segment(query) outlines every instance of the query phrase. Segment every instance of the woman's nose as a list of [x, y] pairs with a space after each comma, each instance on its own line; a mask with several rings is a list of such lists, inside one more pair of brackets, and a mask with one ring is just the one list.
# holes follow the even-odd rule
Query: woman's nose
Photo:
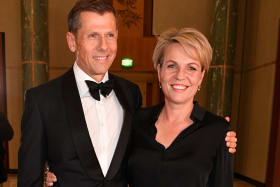
[[177, 70], [179, 71], [176, 72], [176, 78], [179, 80], [185, 79], [186, 77], [186, 72], [182, 69], [181, 68]]

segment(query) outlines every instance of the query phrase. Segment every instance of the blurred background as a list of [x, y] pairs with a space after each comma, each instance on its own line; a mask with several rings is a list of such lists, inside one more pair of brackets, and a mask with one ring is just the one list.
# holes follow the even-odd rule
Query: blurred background
[[[200, 104], [216, 114], [231, 117], [231, 128], [237, 132], [238, 142], [237, 151], [235, 155], [235, 174], [236, 180], [235, 187], [263, 186], [272, 187], [280, 187], [280, 104], [279, 100], [280, 90], [280, 0], [204, 0], [200, 1], [184, 0], [111, 0], [118, 13], [119, 25], [118, 54], [110, 70], [113, 73], [128, 79], [138, 84], [143, 95], [143, 103], [145, 107], [159, 103], [162, 99], [156, 75], [153, 68], [151, 59], [156, 40], [156, 36], [170, 27], [180, 28], [185, 27], [193, 27], [201, 31], [210, 40], [214, 50], [214, 55], [212, 64], [197, 98]], [[65, 37], [67, 30], [67, 14], [77, 0], [0, 0], [0, 89], [1, 95], [0, 99], [1, 111], [5, 113], [14, 130], [14, 137], [11, 141], [3, 143], [8, 154], [3, 165], [9, 170], [8, 181], [3, 186], [16, 186], [17, 161], [17, 154], [20, 143], [20, 123], [23, 110], [23, 100], [24, 90], [36, 86], [61, 75], [72, 67], [75, 59], [68, 49]], [[133, 67], [125, 67], [120, 64], [125, 57], [133, 60]]]

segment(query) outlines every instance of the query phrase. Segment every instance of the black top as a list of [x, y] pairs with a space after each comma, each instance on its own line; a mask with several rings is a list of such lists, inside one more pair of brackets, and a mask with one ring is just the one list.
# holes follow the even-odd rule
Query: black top
[[4, 114], [1, 111], [0, 116], [0, 142], [5, 141], [6, 141], [10, 140], [13, 136], [13, 130]]
[[134, 123], [132, 139], [132, 144], [128, 161], [128, 179], [131, 187], [182, 187], [186, 186], [191, 187], [233, 187], [233, 175], [232, 156], [229, 152], [225, 144], [225, 135], [228, 130], [229, 124], [222, 118], [202, 109], [195, 101], [193, 110], [191, 114], [191, 118], [194, 122], [193, 124], [181, 132], [167, 149], [155, 140], [157, 130], [155, 124], [163, 107], [163, 104], [153, 107], [140, 110], [137, 114]]

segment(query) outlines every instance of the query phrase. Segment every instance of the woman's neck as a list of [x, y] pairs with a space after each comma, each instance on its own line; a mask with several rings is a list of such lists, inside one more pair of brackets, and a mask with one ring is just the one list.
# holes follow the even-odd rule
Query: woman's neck
[[184, 105], [180, 105], [173, 103], [172, 103], [165, 101], [165, 104], [155, 125], [157, 129], [157, 131], [155, 139], [160, 143], [166, 148], [170, 146], [171, 144], [175, 139], [182, 131], [190, 126], [193, 122], [190, 117], [193, 107], [193, 102], [182, 104]]
[[192, 120], [190, 118], [191, 113], [193, 109], [193, 101], [187, 102], [189, 103], [179, 104], [171, 103], [167, 101], [165, 101], [165, 104], [162, 110], [161, 115], [162, 119], [167, 121], [170, 122], [179, 122]]

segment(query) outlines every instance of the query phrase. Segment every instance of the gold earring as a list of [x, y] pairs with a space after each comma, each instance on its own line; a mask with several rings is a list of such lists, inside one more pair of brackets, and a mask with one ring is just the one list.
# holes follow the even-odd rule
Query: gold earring
[[199, 84], [197, 91], [199, 92], [201, 88], [201, 86]]

